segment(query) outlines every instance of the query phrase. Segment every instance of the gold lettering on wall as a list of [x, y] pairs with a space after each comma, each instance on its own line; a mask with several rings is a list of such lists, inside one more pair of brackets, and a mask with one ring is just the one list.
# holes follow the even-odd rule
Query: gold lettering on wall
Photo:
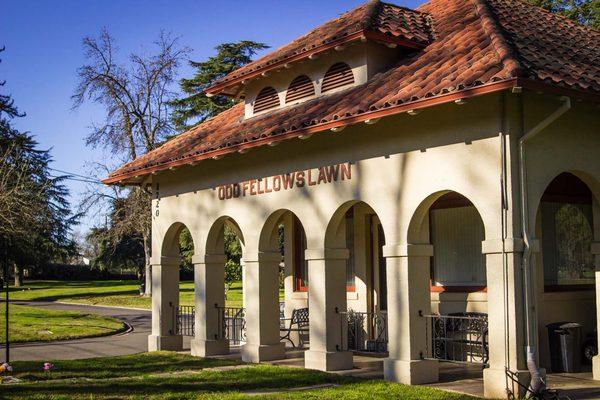
[[301, 188], [333, 183], [333, 182], [350, 180], [352, 177], [352, 167], [351, 163], [344, 163], [335, 165], [299, 171], [258, 179], [254, 179], [247, 181], [217, 187], [217, 191], [219, 200], [224, 200], [243, 197], [260, 195], [273, 192], [285, 191], [297, 188]]

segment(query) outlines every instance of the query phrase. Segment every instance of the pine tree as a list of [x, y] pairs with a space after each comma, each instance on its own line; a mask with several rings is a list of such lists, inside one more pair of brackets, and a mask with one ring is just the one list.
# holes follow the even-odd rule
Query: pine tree
[[212, 83], [251, 61], [253, 56], [259, 51], [268, 48], [267, 44], [251, 41], [240, 41], [233, 43], [224, 43], [216, 46], [217, 54], [204, 61], [198, 62], [190, 61], [190, 65], [196, 69], [194, 77], [190, 79], [181, 79], [180, 84], [181, 90], [189, 96], [174, 101], [171, 103], [174, 108], [172, 119], [177, 130], [182, 131], [197, 123], [201, 122], [231, 107], [235, 104], [232, 99], [222, 96], [207, 97], [203, 91], [212, 85]]

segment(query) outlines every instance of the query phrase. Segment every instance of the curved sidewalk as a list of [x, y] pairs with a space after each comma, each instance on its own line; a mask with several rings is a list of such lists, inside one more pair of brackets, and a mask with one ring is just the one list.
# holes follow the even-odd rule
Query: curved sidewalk
[[[151, 311], [111, 307], [69, 304], [50, 302], [39, 302], [11, 301], [11, 303], [49, 309], [91, 313], [120, 319], [133, 327], [130, 331], [109, 336], [58, 341], [11, 344], [10, 349], [10, 361], [33, 360], [43, 360], [77, 359], [134, 354], [147, 351], [147, 338], [151, 329]], [[4, 358], [4, 345], [0, 345], [0, 359]]]

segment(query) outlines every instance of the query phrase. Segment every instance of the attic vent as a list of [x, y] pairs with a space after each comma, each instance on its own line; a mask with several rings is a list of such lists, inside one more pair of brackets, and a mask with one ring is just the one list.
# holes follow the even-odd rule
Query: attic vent
[[313, 82], [306, 75], [302, 75], [295, 78], [291, 83], [287, 91], [286, 98], [285, 102], [288, 103], [308, 97], [313, 96], [315, 93]]
[[351, 68], [345, 63], [341, 62], [333, 65], [329, 69], [325, 75], [323, 80], [321, 92], [324, 93], [328, 91], [348, 85], [354, 84], [354, 77]]
[[264, 87], [259, 93], [254, 102], [254, 113], [256, 113], [280, 106], [279, 98], [276, 90], [272, 87]]

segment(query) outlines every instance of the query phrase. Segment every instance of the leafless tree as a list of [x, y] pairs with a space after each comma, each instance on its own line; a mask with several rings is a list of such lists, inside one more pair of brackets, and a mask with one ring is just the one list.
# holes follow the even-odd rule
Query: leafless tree
[[[176, 97], [172, 89], [176, 82], [177, 71], [181, 63], [189, 52], [187, 48], [180, 46], [177, 38], [162, 32], [154, 43], [156, 50], [152, 53], [143, 52], [130, 54], [126, 61], [120, 64], [117, 60], [117, 48], [114, 38], [104, 28], [97, 38], [87, 37], [83, 39], [83, 48], [87, 63], [78, 69], [79, 82], [72, 97], [74, 109], [79, 107], [88, 100], [105, 108], [105, 117], [102, 123], [92, 126], [86, 141], [91, 147], [102, 147], [114, 154], [120, 155], [120, 162], [131, 161], [138, 156], [155, 148], [169, 135], [174, 132], [170, 122], [170, 102]], [[116, 188], [109, 193], [99, 191], [93, 196], [88, 196], [83, 207], [88, 209], [104, 200], [109, 200], [109, 207], [123, 207], [112, 211], [117, 213], [121, 218], [112, 218], [111, 227], [108, 231], [115, 243], [125, 235], [138, 234], [143, 238], [146, 272], [148, 277], [151, 243], [150, 236], [151, 232], [150, 197], [143, 188], [135, 188], [127, 190]]]

